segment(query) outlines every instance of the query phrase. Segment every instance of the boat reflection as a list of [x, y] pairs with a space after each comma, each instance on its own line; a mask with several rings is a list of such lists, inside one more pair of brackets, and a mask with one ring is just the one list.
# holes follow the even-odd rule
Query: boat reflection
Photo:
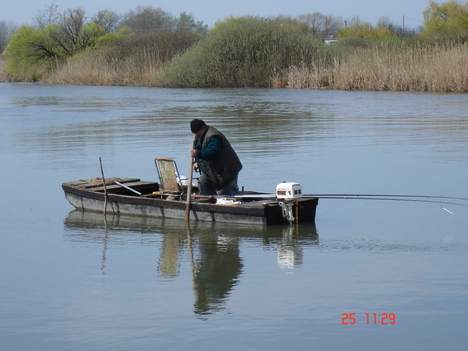
[[106, 254], [110, 243], [137, 243], [141, 245], [156, 246], [161, 248], [158, 266], [158, 276], [164, 280], [174, 280], [180, 273], [180, 264], [184, 259], [189, 261], [195, 298], [194, 311], [197, 315], [209, 314], [223, 309], [228, 301], [229, 294], [238, 282], [244, 266], [240, 248], [242, 242], [248, 241], [249, 245], [257, 245], [269, 250], [276, 250], [278, 266], [282, 268], [293, 268], [302, 265], [303, 247], [309, 245], [318, 245], [318, 235], [314, 225], [257, 226], [241, 225], [233, 223], [219, 223], [192, 221], [188, 223], [182, 220], [108, 214], [105, 216], [101, 213], [75, 211], [69, 213], [65, 220], [65, 236], [67, 240], [100, 243], [103, 247], [101, 270], [105, 273]]

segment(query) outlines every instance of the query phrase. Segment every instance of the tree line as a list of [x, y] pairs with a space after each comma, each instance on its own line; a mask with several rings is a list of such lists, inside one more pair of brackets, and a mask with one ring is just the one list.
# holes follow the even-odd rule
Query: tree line
[[[266, 20], [295, 26], [301, 30], [313, 33], [320, 36], [331, 36], [345, 38], [355, 38], [372, 39], [395, 36], [401, 39], [420, 34], [424, 36], [430, 35], [449, 36], [465, 39], [468, 25], [468, 2], [464, 4], [457, 1], [451, 1], [440, 4], [431, 0], [427, 9], [423, 11], [424, 25], [416, 28], [409, 28], [391, 21], [387, 16], [380, 17], [375, 26], [369, 22], [363, 21], [357, 16], [347, 19], [315, 12], [298, 16], [294, 18], [290, 16], [279, 16], [270, 18]], [[139, 6], [122, 15], [110, 10], [102, 10], [87, 20], [84, 10], [80, 8], [70, 9], [60, 13], [58, 5], [53, 3], [38, 11], [38, 15], [33, 18], [33, 28], [39, 29], [56, 23], [66, 34], [72, 31], [74, 36], [78, 35], [81, 30], [93, 23], [99, 26], [106, 33], [115, 32], [125, 27], [129, 27], [134, 34], [142, 34], [166, 31], [186, 31], [208, 34], [208, 26], [201, 21], [195, 21], [193, 15], [183, 12], [177, 17], [161, 9], [150, 6]], [[7, 45], [9, 38], [19, 29], [14, 23], [0, 20], [0, 52], [3, 52]]]
[[[71, 8], [61, 12], [58, 5], [53, 3], [39, 11], [32, 21], [34, 25], [24, 26], [37, 32], [48, 32], [51, 41], [70, 53], [83, 48], [92, 47], [95, 43], [96, 39], [108, 33], [129, 32], [136, 34], [144, 34], [158, 32], [187, 32], [200, 33], [206, 35], [209, 27], [200, 21], [196, 21], [192, 14], [182, 13], [177, 17], [161, 9], [150, 6], [139, 6], [123, 15], [110, 10], [103, 10], [88, 18], [83, 8]], [[4, 51], [11, 37], [21, 29], [12, 22], [0, 21], [0, 52]]]
[[[92, 24], [98, 25], [104, 33], [117, 32], [126, 26], [135, 34], [145, 34], [157, 32], [174, 32], [181, 31], [208, 34], [208, 26], [201, 21], [196, 21], [192, 14], [182, 13], [177, 17], [161, 9], [150, 6], [139, 6], [122, 15], [110, 10], [102, 10], [88, 19], [83, 8], [68, 9], [61, 13], [58, 5], [53, 3], [38, 11], [37, 16], [33, 18], [31, 27], [37, 30], [56, 24], [62, 31], [65, 36], [79, 37], [82, 30], [87, 31]], [[279, 16], [266, 18], [267, 21], [293, 26], [302, 31], [312, 33], [322, 37], [328, 35], [337, 36], [343, 27], [361, 27], [374, 28], [369, 22], [362, 21], [356, 16], [348, 20], [330, 15], [326, 15], [319, 12], [314, 12], [295, 17], [287, 16]], [[398, 36], [403, 37], [415, 34], [415, 29], [404, 28], [385, 17], [380, 17], [375, 28], [386, 27]], [[13, 22], [0, 21], [0, 52], [3, 52], [7, 45], [9, 38], [19, 29]], [[90, 43], [81, 43], [87, 45]]]
[[[33, 25], [16, 28], [12, 23], [0, 22], [0, 49], [7, 54], [8, 74], [16, 80], [38, 80], [46, 73], [54, 70], [70, 60], [92, 52], [98, 52], [106, 60], [118, 60], [123, 61], [144, 51], [163, 63], [183, 54], [196, 43], [203, 41], [219, 31], [228, 22], [234, 29], [233, 18], [218, 23], [210, 30], [200, 21], [196, 21], [193, 15], [183, 12], [177, 17], [161, 9], [150, 6], [138, 6], [122, 16], [110, 10], [103, 10], [88, 18], [82, 7], [60, 11], [58, 5], [52, 4], [37, 12], [39, 13], [33, 20]], [[424, 26], [417, 28], [408, 28], [394, 23], [386, 17], [381, 17], [375, 26], [355, 16], [348, 20], [316, 12], [293, 17], [289, 16], [279, 16], [266, 18], [246, 16], [252, 20], [270, 25], [271, 33], [279, 33], [275, 26], [289, 30], [282, 33], [289, 38], [282, 43], [303, 43], [310, 42], [314, 46], [320, 40], [328, 36], [340, 39], [338, 45], [345, 47], [365, 47], [373, 43], [392, 42], [451, 41], [464, 43], [468, 38], [468, 2], [464, 4], [454, 1], [439, 4], [431, 0], [428, 7], [424, 12]], [[274, 40], [276, 34], [269, 34], [262, 39], [260, 45], [269, 45], [268, 40]], [[251, 55], [260, 57], [271, 48], [258, 48]], [[223, 55], [239, 61], [243, 59], [241, 54], [232, 55], [225, 51]], [[251, 25], [252, 30], [260, 30], [268, 32], [265, 26]], [[302, 62], [313, 63], [309, 57], [301, 57]], [[301, 48], [307, 52], [318, 52], [323, 50]], [[279, 61], [292, 62], [295, 60], [283, 58]], [[229, 45], [234, 52], [240, 48]], [[236, 42], [242, 46], [242, 38]], [[245, 63], [236, 66], [246, 68]], [[209, 43], [199, 45], [209, 47]], [[210, 49], [217, 51], [217, 47]], [[235, 81], [228, 84], [235, 85]]]

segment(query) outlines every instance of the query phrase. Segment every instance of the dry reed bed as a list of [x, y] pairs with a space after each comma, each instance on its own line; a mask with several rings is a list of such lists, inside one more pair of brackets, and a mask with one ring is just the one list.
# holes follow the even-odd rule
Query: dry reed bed
[[10, 81], [7, 73], [7, 61], [5, 56], [0, 54], [0, 82], [8, 82]]
[[[276, 72], [271, 80], [271, 88], [314, 89], [362, 90], [375, 91], [415, 91], [468, 93], [468, 48], [462, 46], [440, 47], [411, 47], [389, 48], [357, 49], [332, 62], [319, 61], [311, 68], [303, 66], [293, 66], [286, 70]], [[154, 76], [162, 70], [163, 62], [153, 50], [144, 50], [137, 54], [121, 60], [95, 51], [70, 61], [42, 79], [44, 83], [82, 85], [155, 86]], [[6, 71], [6, 58], [0, 54], [0, 81], [10, 81]]]
[[43, 82], [53, 84], [87, 85], [108, 86], [153, 86], [153, 76], [162, 69], [162, 65], [161, 61], [154, 52], [147, 50], [142, 50], [144, 51], [136, 55], [120, 59], [113, 57], [109, 57], [102, 53], [95, 52], [70, 60], [59, 68], [42, 79]]
[[402, 47], [400, 48], [384, 48], [362, 49], [355, 51], [341, 60], [335, 59], [332, 64], [320, 62], [310, 69], [306, 67], [293, 67], [273, 77], [272, 83], [273, 87], [280, 87], [284, 86], [295, 89], [309, 88], [314, 89], [320, 88], [346, 90], [395, 91], [462, 92], [468, 92], [468, 49], [461, 47], [434, 47], [430, 48], [412, 47]]

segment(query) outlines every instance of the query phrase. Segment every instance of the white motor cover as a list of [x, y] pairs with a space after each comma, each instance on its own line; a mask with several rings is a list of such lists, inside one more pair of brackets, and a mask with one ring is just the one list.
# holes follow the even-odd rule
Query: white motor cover
[[279, 184], [278, 184], [276, 188], [276, 195], [277, 199], [280, 199], [286, 201], [293, 201], [297, 199], [301, 199], [302, 197], [302, 188], [300, 184], [299, 183], [289, 182], [284, 182]]

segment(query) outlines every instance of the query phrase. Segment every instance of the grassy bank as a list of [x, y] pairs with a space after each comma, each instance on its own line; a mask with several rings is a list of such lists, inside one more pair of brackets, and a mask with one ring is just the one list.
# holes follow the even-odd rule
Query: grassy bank
[[[344, 48], [335, 59], [318, 60], [312, 65], [297, 65], [281, 70], [277, 70], [272, 74], [269, 86], [274, 88], [355, 90], [380, 91], [415, 91], [438, 92], [468, 92], [468, 49], [464, 46], [440, 46], [416, 46], [357, 48]], [[70, 61], [59, 69], [45, 77], [42, 81], [57, 84], [107, 85], [149, 86], [163, 86], [153, 79], [162, 72], [164, 64], [154, 53], [144, 52], [137, 56], [129, 57], [124, 60], [110, 59], [107, 55], [94, 53], [90, 55], [85, 55]]]
[[[291, 65], [281, 69], [271, 69], [265, 86], [273, 88], [355, 90], [380, 91], [406, 91], [449, 92], [468, 93], [468, 47], [464, 45], [439, 45], [414, 45], [378, 46], [362, 48], [338, 47], [307, 64]], [[137, 51], [132, 51], [132, 55], [120, 55], [108, 49], [90, 51], [71, 59], [65, 64], [41, 77], [42, 82], [54, 84], [90, 85], [151, 86], [165, 86], [164, 82], [159, 81], [154, 78], [168, 73], [168, 63], [172, 61], [167, 56], [161, 57], [161, 49], [141, 48]], [[11, 81], [6, 70], [6, 58], [0, 54], [0, 81], [5, 82]], [[180, 80], [193, 76], [188, 65], [180, 65], [177, 73]], [[232, 70], [228, 86], [236, 86], [236, 81], [241, 75]], [[224, 86], [213, 78], [213, 86]], [[257, 61], [256, 71], [261, 69], [261, 63]], [[245, 72], [254, 72], [241, 66]], [[182, 56], [176, 56], [181, 64]], [[255, 77], [254, 73], [249, 73], [248, 77]]]
[[336, 59], [331, 63], [318, 62], [311, 67], [299, 66], [292, 67], [275, 75], [272, 80], [273, 87], [285, 87], [299, 89], [309, 88], [314, 89], [320, 88], [346, 90], [391, 91], [462, 92], [468, 92], [468, 47], [452, 45], [448, 46], [437, 45], [435, 46], [411, 46], [366, 48], [349, 50], [341, 59]]

